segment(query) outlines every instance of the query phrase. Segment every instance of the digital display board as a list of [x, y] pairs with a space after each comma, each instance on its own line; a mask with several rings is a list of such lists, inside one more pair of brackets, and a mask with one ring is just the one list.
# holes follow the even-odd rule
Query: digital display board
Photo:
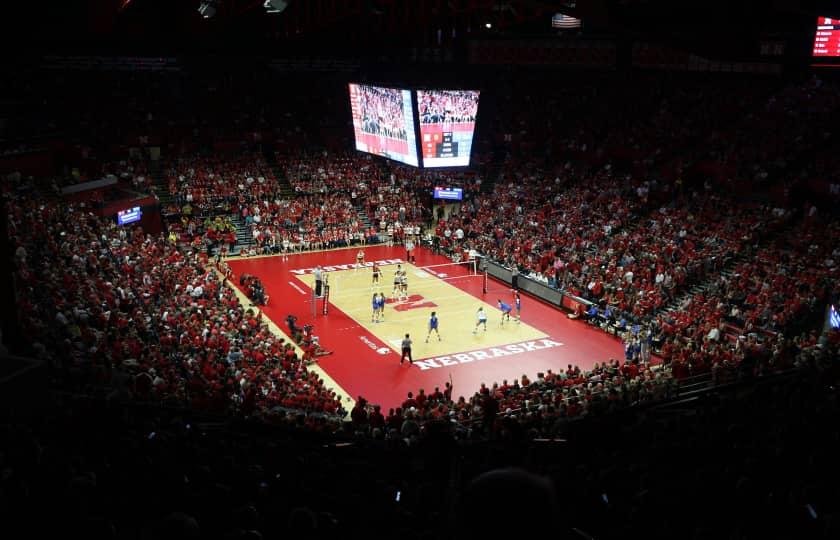
[[469, 165], [472, 144], [479, 101], [479, 92], [471, 90], [418, 90], [417, 94], [423, 166], [431, 168], [438, 167], [465, 166]]
[[419, 166], [415, 132], [414, 114], [410, 90], [388, 88], [350, 83], [349, 91], [356, 150], [386, 157], [415, 167]]
[[460, 201], [463, 197], [463, 192], [462, 188], [454, 188], [434, 187], [434, 199], [452, 200]]
[[836, 18], [822, 17], [818, 17], [814, 41], [813, 52], [813, 57], [840, 57], [840, 19]]
[[142, 216], [142, 212], [140, 207], [134, 207], [129, 209], [123, 210], [117, 212], [117, 222], [119, 225], [123, 225], [139, 221]]

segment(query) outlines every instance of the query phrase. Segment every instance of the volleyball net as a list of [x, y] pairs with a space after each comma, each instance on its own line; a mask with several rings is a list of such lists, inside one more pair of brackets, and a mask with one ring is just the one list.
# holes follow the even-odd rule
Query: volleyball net
[[[402, 268], [406, 273], [406, 278], [409, 292], [422, 294], [424, 290], [430, 290], [438, 287], [440, 281], [447, 282], [457, 286], [467, 282], [477, 282], [483, 286], [484, 275], [480, 271], [476, 260], [445, 263], [419, 267], [409, 264], [402, 264]], [[397, 268], [396, 264], [381, 266], [381, 274], [378, 284], [360, 285], [351, 273], [346, 277], [340, 274], [335, 274], [330, 277], [330, 296], [334, 298], [341, 298], [370, 292], [374, 290], [388, 294], [397, 284], [396, 272]]]
[[327, 314], [332, 302], [341, 302], [350, 299], [368, 298], [375, 293], [381, 293], [389, 298], [410, 297], [418, 295], [428, 298], [434, 298], [442, 293], [440, 288], [441, 282], [448, 283], [465, 292], [475, 294], [509, 294], [512, 289], [507, 285], [489, 277], [480, 258], [423, 266], [417, 266], [403, 263], [402, 268], [406, 273], [407, 291], [403, 292], [397, 285], [396, 264], [383, 265], [379, 282], [375, 284], [371, 281], [361, 285], [356, 271], [325, 274], [324, 290], [320, 297], [313, 297], [313, 314]]

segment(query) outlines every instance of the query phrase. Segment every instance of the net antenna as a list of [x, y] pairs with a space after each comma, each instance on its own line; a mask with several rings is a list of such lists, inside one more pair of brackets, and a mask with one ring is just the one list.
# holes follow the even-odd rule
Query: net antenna
[[480, 255], [476, 257], [480, 262], [479, 268], [482, 275], [482, 290], [483, 294], [487, 294], [488, 290], [488, 266], [484, 257]]
[[329, 300], [330, 293], [329, 274], [324, 273], [324, 276], [322, 302], [322, 314], [327, 316], [328, 312]]

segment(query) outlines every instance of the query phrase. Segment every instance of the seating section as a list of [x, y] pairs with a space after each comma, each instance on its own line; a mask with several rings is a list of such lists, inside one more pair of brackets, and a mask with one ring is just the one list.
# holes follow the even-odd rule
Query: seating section
[[107, 385], [134, 398], [189, 406], [196, 410], [268, 415], [277, 407], [326, 414], [342, 414], [341, 403], [316, 374], [307, 371], [304, 360], [289, 343], [271, 333], [262, 318], [240, 302], [223, 277], [210, 266], [204, 253], [159, 237], [144, 236], [139, 228], [125, 229], [70, 204], [46, 204], [31, 195], [11, 195], [9, 232], [16, 240], [15, 265], [20, 297], [19, 310], [25, 339], [34, 345], [36, 352], [77, 383], [75, 389], [87, 388], [92, 384]]

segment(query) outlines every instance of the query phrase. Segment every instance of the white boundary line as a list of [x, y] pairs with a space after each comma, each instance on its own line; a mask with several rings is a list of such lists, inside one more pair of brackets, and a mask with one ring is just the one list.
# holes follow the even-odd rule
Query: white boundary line
[[304, 295], [308, 294], [296, 284], [292, 281], [289, 281], [288, 284], [300, 293], [300, 294]]

